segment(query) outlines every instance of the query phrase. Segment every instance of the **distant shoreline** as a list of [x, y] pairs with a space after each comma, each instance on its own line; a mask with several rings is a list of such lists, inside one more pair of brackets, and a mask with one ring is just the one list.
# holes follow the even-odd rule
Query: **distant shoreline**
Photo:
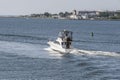
[[[31, 19], [29, 18], [38, 19], [49, 19], [62, 20], [79, 20], [77, 19], [60, 19], [50, 18], [46, 18], [34, 17], [27, 17], [15, 16], [0, 16], [0, 18], [22, 18]], [[78, 19], [81, 20], [85, 20], [98, 21], [120, 21], [120, 19], [93, 19], [95, 20], [87, 19]]]
[[1, 15], [0, 18], [33, 18], [48, 19], [57, 19], [72, 20], [98, 20], [102, 21], [103, 20], [107, 20], [111, 21], [112, 20], [116, 21], [120, 21], [120, 10], [114, 11], [78, 11], [74, 10], [71, 12], [61, 12], [54, 14], [47, 12], [36, 14], [36, 13], [28, 15]]

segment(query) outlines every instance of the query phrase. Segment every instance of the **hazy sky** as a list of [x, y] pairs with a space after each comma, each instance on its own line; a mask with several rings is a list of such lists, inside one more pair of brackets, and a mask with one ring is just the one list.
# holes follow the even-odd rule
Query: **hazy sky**
[[78, 10], [120, 10], [120, 0], [0, 0], [0, 15], [16, 15], [25, 14], [40, 13], [48, 12], [53, 13], [57, 13], [62, 11], [63, 12], [67, 11], [71, 11], [75, 9]]

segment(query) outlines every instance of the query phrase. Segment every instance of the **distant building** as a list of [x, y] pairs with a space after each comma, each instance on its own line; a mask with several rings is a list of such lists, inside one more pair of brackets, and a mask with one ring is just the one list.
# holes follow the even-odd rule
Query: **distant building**
[[79, 15], [81, 15], [82, 19], [91, 19], [92, 17], [92, 19], [98, 16], [99, 14], [99, 12], [95, 11], [79, 11]]
[[76, 20], [81, 19], [81, 17], [76, 10], [73, 10], [72, 15], [69, 16], [70, 19], [78, 19]]

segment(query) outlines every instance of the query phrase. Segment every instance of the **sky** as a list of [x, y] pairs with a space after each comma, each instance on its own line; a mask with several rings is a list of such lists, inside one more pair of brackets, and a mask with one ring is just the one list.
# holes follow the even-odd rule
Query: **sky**
[[42, 13], [46, 12], [55, 13], [63, 12], [67, 11], [70, 12], [74, 10], [80, 10], [78, 11], [83, 10], [115, 10], [113, 11], [118, 10], [120, 10], [120, 0], [0, 0], [0, 15], [23, 15], [35, 13]]

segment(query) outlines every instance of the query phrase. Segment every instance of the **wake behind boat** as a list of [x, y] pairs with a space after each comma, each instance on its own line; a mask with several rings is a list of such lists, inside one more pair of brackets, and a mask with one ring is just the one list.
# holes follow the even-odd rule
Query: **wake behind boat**
[[56, 41], [49, 41], [48, 43], [50, 46], [50, 48], [56, 51], [58, 51], [62, 53], [70, 53], [72, 49], [72, 45], [71, 47], [72, 41], [72, 34], [73, 32], [65, 30], [64, 30], [60, 32], [59, 31], [58, 39], [57, 37]]

